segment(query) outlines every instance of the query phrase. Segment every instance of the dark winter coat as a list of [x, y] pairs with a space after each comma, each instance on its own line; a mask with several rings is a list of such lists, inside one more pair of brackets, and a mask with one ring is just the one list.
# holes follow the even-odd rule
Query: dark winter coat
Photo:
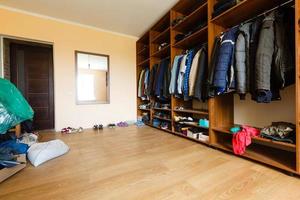
[[233, 85], [234, 79], [234, 71], [233, 67], [234, 63], [234, 52], [235, 46], [236, 36], [238, 29], [239, 28], [233, 28], [228, 31], [228, 32], [224, 33], [221, 43], [221, 45], [217, 63], [215, 70], [214, 81], [214, 86], [216, 89], [217, 94], [221, 94], [228, 91], [229, 87], [230, 89], [234, 84]]
[[207, 100], [207, 96], [206, 81], [205, 83], [207, 76], [208, 59], [207, 56], [207, 46], [205, 46], [201, 48], [201, 53], [199, 57], [198, 66], [197, 75], [195, 83], [194, 96], [196, 99], [204, 101]]

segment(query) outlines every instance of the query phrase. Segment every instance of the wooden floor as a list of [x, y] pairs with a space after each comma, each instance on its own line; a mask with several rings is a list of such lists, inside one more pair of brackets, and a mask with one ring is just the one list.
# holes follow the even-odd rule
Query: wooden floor
[[42, 136], [43, 141], [60, 137], [72, 148], [68, 154], [46, 163], [36, 168], [28, 164], [27, 168], [6, 181], [0, 184], [0, 199], [11, 200], [24, 199], [33, 200], [37, 199], [54, 200], [68, 199], [77, 200], [96, 199], [94, 200], [111, 199], [122, 200], [126, 199], [149, 200], [161, 199], [176, 200], [193, 199], [197, 200], [218, 199], [243, 200], [247, 199], [264, 200], [300, 199], [300, 179], [292, 177], [268, 167], [215, 150], [202, 145], [149, 127], [139, 128], [133, 127], [126, 128], [106, 129], [100, 132], [88, 131], [76, 135], [46, 134]]

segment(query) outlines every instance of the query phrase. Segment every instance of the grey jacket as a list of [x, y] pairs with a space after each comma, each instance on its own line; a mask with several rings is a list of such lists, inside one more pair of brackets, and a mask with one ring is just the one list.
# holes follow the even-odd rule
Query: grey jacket
[[238, 33], [235, 50], [235, 61], [236, 87], [236, 92], [241, 95], [241, 99], [245, 99], [245, 95], [249, 90], [250, 81], [249, 74], [250, 76], [249, 65], [249, 53], [250, 35], [250, 31], [251, 23], [247, 23], [240, 26]]
[[271, 79], [270, 81], [271, 73], [272, 63], [274, 51], [274, 44], [275, 38], [274, 27], [275, 13], [271, 12], [263, 21], [260, 33], [259, 39], [259, 43], [256, 55], [255, 74], [256, 72], [256, 91], [264, 90], [265, 91], [270, 91], [271, 89]]

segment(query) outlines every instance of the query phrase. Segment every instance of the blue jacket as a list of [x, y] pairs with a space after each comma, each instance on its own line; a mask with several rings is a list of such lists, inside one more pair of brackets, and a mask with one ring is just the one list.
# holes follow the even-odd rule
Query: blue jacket
[[227, 91], [228, 88], [231, 87], [234, 81], [234, 71], [233, 67], [234, 61], [234, 52], [236, 37], [238, 29], [238, 27], [236, 28], [230, 29], [228, 32], [224, 33], [221, 43], [221, 45], [217, 62], [215, 70], [214, 82], [214, 86], [216, 89], [217, 94], [221, 94]]

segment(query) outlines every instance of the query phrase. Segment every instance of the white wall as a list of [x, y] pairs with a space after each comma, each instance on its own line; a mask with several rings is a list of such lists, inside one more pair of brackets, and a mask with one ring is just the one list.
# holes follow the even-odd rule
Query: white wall
[[238, 95], [235, 95], [234, 101], [235, 105], [234, 110], [234, 122], [237, 124], [245, 124], [254, 126], [259, 127], [263, 127], [271, 124], [271, 122], [282, 121], [290, 122], [295, 124], [296, 109], [295, 96], [295, 85], [288, 87], [281, 91], [281, 95], [282, 99], [281, 101], [275, 101], [268, 104], [263, 103], [259, 104], [251, 100], [251, 96], [247, 95], [247, 101], [240, 100]]

